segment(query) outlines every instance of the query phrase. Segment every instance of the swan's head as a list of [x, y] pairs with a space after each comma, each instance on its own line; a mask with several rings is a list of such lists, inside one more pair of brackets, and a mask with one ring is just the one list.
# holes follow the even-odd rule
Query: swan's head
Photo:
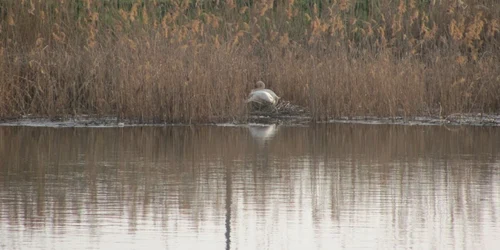
[[256, 85], [255, 83], [256, 89], [264, 89], [265, 87], [265, 83], [262, 81], [257, 81]]

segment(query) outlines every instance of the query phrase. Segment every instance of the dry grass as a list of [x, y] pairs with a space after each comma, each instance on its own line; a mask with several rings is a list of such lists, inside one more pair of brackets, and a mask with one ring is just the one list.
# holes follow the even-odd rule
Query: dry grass
[[500, 105], [500, 6], [497, 1], [449, 0], [436, 1], [420, 0], [391, 1], [387, 0], [278, 1], [262, 0], [250, 4], [246, 1], [220, 1], [210, 2], [179, 0], [133, 1], [129, 0], [95, 1], [90, 0], [62, 1], [9, 0], [0, 2], [0, 117], [17, 117], [28, 114], [53, 117], [86, 114], [101, 116], [114, 116], [151, 122], [204, 122], [245, 118], [247, 113], [244, 100], [248, 92], [248, 84], [260, 79], [287, 101], [307, 108], [317, 120], [341, 116], [368, 115], [388, 116], [443, 115], [460, 112], [498, 112]]

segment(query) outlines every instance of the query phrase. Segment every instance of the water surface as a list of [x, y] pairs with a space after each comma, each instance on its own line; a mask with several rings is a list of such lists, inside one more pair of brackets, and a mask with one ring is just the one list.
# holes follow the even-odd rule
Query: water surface
[[286, 127], [264, 126], [236, 127], [201, 126], [100, 128], [64, 128], [0, 127], [0, 249], [357, 249], [496, 249], [500, 242], [500, 127], [462, 127], [326, 124], [307, 127]]

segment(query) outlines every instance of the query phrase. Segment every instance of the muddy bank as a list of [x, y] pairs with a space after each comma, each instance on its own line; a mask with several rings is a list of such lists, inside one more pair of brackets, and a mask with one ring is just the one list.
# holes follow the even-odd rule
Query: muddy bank
[[468, 113], [466, 114], [454, 114], [443, 117], [435, 116], [395, 117], [358, 116], [354, 117], [342, 117], [325, 120], [316, 120], [312, 118], [309, 111], [305, 108], [286, 101], [281, 101], [274, 109], [268, 110], [250, 112], [247, 122], [269, 124], [274, 124], [297, 125], [313, 123], [346, 123], [369, 124], [383, 124], [406, 125], [451, 125], [486, 126], [500, 126], [500, 114], [495, 114]]
[[430, 116], [412, 117], [357, 117], [349, 118], [345, 117], [326, 121], [329, 123], [350, 123], [373, 124], [384, 124], [407, 125], [441, 125], [464, 126], [500, 126], [500, 115], [468, 114], [456, 114], [445, 117], [434, 117]]
[[[231, 121], [224, 123], [208, 123], [199, 125], [227, 125], [240, 126], [253, 123], [262, 124], [275, 124], [292, 126], [299, 125], [307, 125], [315, 123], [341, 123], [364, 124], [382, 124], [405, 125], [435, 125], [458, 126], [500, 126], [500, 115], [496, 114], [456, 114], [445, 117], [434, 117], [430, 116], [412, 117], [376, 117], [370, 116], [348, 117], [343, 117], [322, 121], [314, 121], [308, 114], [278, 114], [252, 113], [243, 121]], [[189, 124], [155, 123], [143, 123], [131, 120], [119, 120], [113, 117], [101, 117], [83, 116], [67, 118], [49, 119], [49, 118], [25, 116], [26, 117], [11, 119], [0, 119], [0, 126], [20, 126], [43, 127], [114, 127], [137, 126], [160, 126], [183, 125], [189, 125]]]
[[276, 116], [254, 115], [249, 117], [248, 122], [270, 124], [276, 124], [297, 125], [313, 123], [341, 123], [364, 124], [382, 124], [405, 125], [439, 125], [462, 126], [500, 126], [500, 115], [463, 114], [457, 114], [444, 117], [434, 117], [430, 116], [424, 117], [425, 116], [417, 117], [380, 117], [370, 116], [348, 117], [342, 117], [334, 119], [330, 119], [325, 121], [314, 121], [311, 117], [305, 116]]

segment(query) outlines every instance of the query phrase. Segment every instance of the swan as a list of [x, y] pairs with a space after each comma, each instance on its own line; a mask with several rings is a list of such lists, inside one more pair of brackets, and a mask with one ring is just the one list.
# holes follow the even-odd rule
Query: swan
[[272, 90], [268, 89], [265, 88], [265, 83], [262, 81], [258, 81], [256, 84], [256, 88], [252, 89], [246, 102], [249, 103], [254, 103], [262, 105], [273, 105], [273, 106], [277, 104], [280, 97], [275, 94]]

